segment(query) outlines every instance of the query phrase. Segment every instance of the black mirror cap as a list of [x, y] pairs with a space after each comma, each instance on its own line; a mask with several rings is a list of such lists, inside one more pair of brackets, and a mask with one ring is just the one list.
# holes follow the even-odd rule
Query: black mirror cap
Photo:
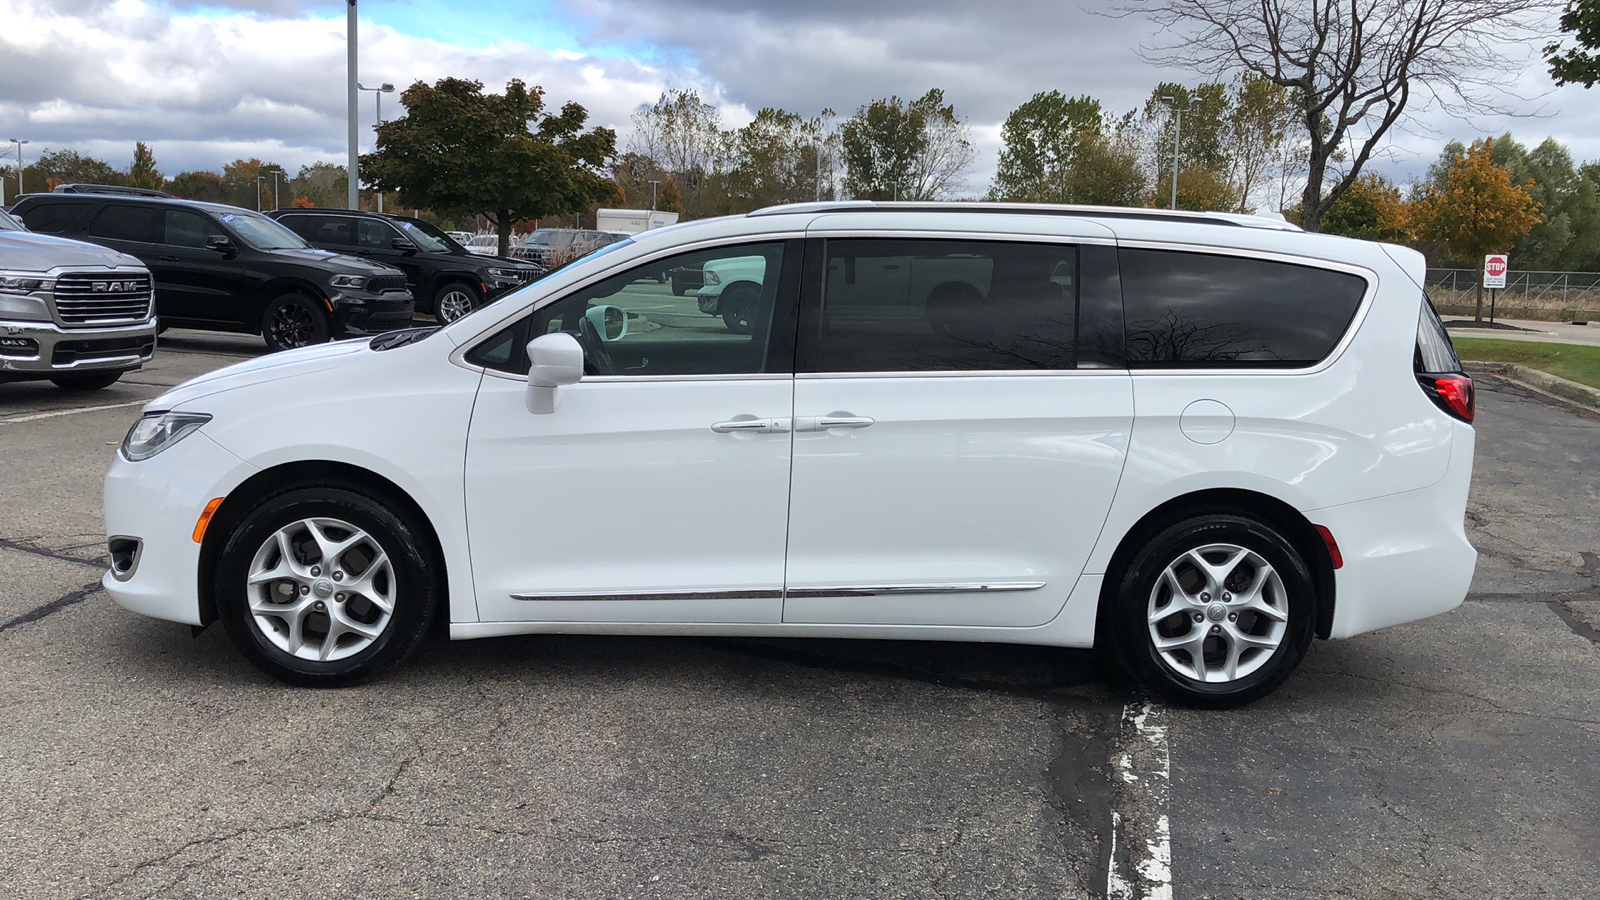
[[232, 239], [224, 235], [211, 235], [206, 238], [205, 247], [209, 250], [223, 252], [231, 252], [236, 249]]
[[414, 242], [406, 238], [400, 237], [392, 239], [391, 243], [392, 249], [403, 252], [415, 252], [419, 249]]

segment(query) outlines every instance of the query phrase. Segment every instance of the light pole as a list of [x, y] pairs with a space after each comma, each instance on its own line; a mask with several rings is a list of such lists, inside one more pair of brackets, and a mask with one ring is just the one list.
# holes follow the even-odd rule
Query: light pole
[[[358, 82], [356, 86], [357, 90], [373, 92], [375, 96], [375, 123], [374, 128], [375, 132], [382, 123], [381, 110], [381, 94], [394, 92], [395, 88], [392, 83], [382, 83], [379, 87], [368, 88]], [[377, 194], [377, 212], [381, 213], [383, 209], [383, 195], [381, 189]]]
[[279, 189], [279, 179], [282, 172], [278, 169], [274, 169], [272, 172], [274, 183], [274, 207], [275, 211], [281, 208]]
[[19, 196], [25, 192], [25, 188], [23, 184], [23, 171], [24, 167], [22, 146], [31, 141], [25, 140], [13, 139], [7, 139], [16, 146], [16, 151], [18, 162], [18, 194]]
[[258, 212], [262, 211], [262, 200], [261, 189], [265, 176], [259, 174], [254, 178], [257, 186], [257, 210]]
[[651, 211], [655, 211], [657, 203], [657, 187], [661, 182], [658, 180], [650, 180], [649, 182], [652, 187], [652, 196]]
[[[1181, 127], [1181, 118], [1185, 108], [1177, 106], [1175, 96], [1163, 96], [1159, 98], [1161, 103], [1173, 109], [1174, 115], [1174, 152], [1171, 197], [1171, 209], [1176, 209]], [[1202, 100], [1197, 96], [1189, 97], [1188, 108], [1191, 112], [1197, 108]]]
[[815, 135], [811, 138], [814, 148], [814, 152], [816, 168], [815, 181], [815, 200], [820, 202], [821, 154], [822, 141], [820, 137]]
[[357, 80], [357, 0], [347, 0], [347, 139], [348, 149], [347, 172], [347, 208], [358, 209], [359, 205]]

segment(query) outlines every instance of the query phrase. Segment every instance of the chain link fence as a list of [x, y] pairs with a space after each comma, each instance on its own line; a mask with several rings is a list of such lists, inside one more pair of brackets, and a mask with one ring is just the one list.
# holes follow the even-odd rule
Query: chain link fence
[[[1507, 273], [1507, 286], [1497, 292], [1494, 305], [1495, 317], [1552, 321], [1600, 321], [1600, 273], [1512, 270]], [[1428, 295], [1441, 314], [1472, 316], [1476, 307], [1478, 287], [1482, 278], [1482, 271], [1475, 269], [1443, 269], [1429, 268], [1427, 272], [1425, 284]], [[1486, 290], [1483, 297], [1483, 315], [1487, 318], [1490, 311], [1490, 293]]]

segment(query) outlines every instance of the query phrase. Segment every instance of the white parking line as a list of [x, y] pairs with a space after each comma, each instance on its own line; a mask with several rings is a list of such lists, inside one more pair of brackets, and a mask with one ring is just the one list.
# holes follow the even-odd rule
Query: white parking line
[[66, 409], [0, 419], [0, 425], [14, 424], [76, 414], [144, 405], [148, 403], [148, 398], [134, 401], [96, 406]]
[[1170, 760], [1167, 729], [1162, 708], [1148, 701], [1127, 704], [1121, 721], [1121, 745], [1113, 762], [1118, 781], [1112, 815], [1110, 858], [1106, 893], [1108, 900], [1172, 900], [1172, 860], [1168, 809], [1170, 797]]

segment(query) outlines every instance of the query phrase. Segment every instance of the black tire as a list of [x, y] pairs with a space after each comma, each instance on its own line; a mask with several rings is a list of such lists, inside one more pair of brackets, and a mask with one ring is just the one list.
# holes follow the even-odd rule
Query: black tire
[[439, 324], [448, 324], [483, 305], [483, 301], [472, 286], [464, 282], [451, 282], [440, 287], [428, 309]]
[[262, 319], [261, 334], [270, 351], [275, 352], [326, 342], [331, 335], [329, 319], [323, 307], [302, 294], [284, 294], [268, 303]]
[[[1307, 565], [1291, 542], [1270, 524], [1243, 513], [1223, 512], [1193, 515], [1159, 530], [1131, 559], [1114, 584], [1102, 634], [1119, 666], [1141, 689], [1185, 705], [1203, 708], [1232, 708], [1252, 703], [1282, 686], [1302, 660], [1312, 640], [1317, 609], [1316, 591]], [[1203, 571], [1187, 555], [1192, 551], [1221, 545], [1246, 552], [1221, 581], [1225, 594], [1215, 598], [1202, 585]], [[1248, 589], [1260, 577], [1262, 606], [1282, 611], [1283, 620], [1257, 612], [1235, 592]], [[1201, 650], [1199, 667], [1190, 651], [1174, 645], [1165, 654], [1155, 646], [1158, 636], [1172, 643], [1192, 639]], [[1163, 576], [1171, 566], [1182, 585], [1184, 598], [1177, 597]], [[1218, 565], [1231, 557], [1231, 550], [1213, 550], [1200, 558]], [[1193, 677], [1213, 673], [1213, 665], [1224, 667], [1213, 681]], [[1236, 677], [1228, 677], [1227, 660], [1234, 659]], [[1274, 639], [1273, 649], [1248, 644]], [[1244, 648], [1236, 656], [1227, 654], [1231, 645]], [[1155, 624], [1151, 622], [1162, 610], [1171, 610]]]
[[[262, 671], [285, 683], [305, 687], [339, 687], [359, 683], [415, 651], [435, 617], [442, 593], [438, 563], [432, 557], [422, 524], [397, 505], [338, 484], [295, 487], [261, 501], [229, 534], [220, 554], [213, 581], [219, 617], [240, 652]], [[297, 593], [293, 576], [252, 586], [247, 583], [252, 570], [275, 558], [274, 569], [284, 566], [276, 535], [283, 530], [305, 535], [301, 541], [288, 540], [302, 571], [318, 575]], [[302, 650], [318, 656], [331, 634], [334, 646], [328, 654], [348, 653], [340, 659], [313, 659], [291, 652], [295, 638], [290, 616], [256, 616], [250, 604], [282, 603], [286, 612], [322, 598], [320, 603], [299, 615]], [[369, 538], [337, 554], [331, 563], [322, 557], [304, 522], [315, 519], [329, 540], [345, 540], [355, 533], [327, 523], [336, 522], [358, 529]], [[387, 590], [392, 610], [387, 614], [356, 591], [336, 593], [341, 585], [353, 589], [370, 580], [375, 590]], [[333, 607], [349, 620], [377, 630], [372, 636], [351, 631], [333, 634]], [[334, 571], [313, 570], [308, 559], [319, 559]], [[338, 584], [339, 567], [360, 568]], [[319, 642], [312, 648], [303, 640], [308, 637]]]
[[123, 372], [119, 370], [111, 372], [100, 372], [88, 374], [52, 377], [51, 381], [60, 389], [72, 391], [85, 391], [102, 389], [110, 386], [119, 380]]
[[753, 330], [752, 317], [759, 298], [759, 289], [747, 282], [730, 286], [723, 291], [719, 299], [719, 312], [728, 330], [737, 334], [750, 334]]

